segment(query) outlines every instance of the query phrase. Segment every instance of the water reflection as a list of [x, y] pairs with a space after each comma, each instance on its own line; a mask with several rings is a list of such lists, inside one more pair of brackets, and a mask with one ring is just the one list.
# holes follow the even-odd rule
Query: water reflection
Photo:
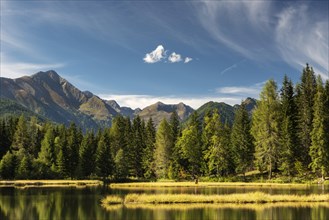
[[[195, 189], [187, 188], [173, 189], [129, 190], [112, 189], [105, 187], [87, 187], [83, 188], [67, 187], [59, 187], [26, 188], [21, 189], [10, 187], [0, 187], [0, 219], [83, 219], [121, 219], [134, 220], [141, 219], [145, 220], [154, 219], [246, 219], [312, 219], [316, 220], [323, 219], [328, 219], [329, 213], [329, 208], [327, 204], [264, 204], [260, 206], [256, 204], [250, 205], [219, 204], [211, 205], [198, 205], [194, 204], [188, 205], [147, 205], [149, 206], [133, 205], [126, 206], [118, 205], [109, 209], [103, 208], [100, 203], [101, 199], [110, 194], [119, 194], [136, 193], [140, 192], [145, 193], [175, 193], [179, 192], [186, 193], [226, 193], [249, 192], [254, 189], [237, 189], [227, 188], [213, 189], [199, 188]], [[317, 192], [321, 193], [318, 189], [307, 189], [304, 194], [314, 193]], [[271, 193], [284, 193], [286, 189], [283, 189], [279, 192], [279, 189], [271, 189]], [[326, 187], [323, 193], [329, 193]], [[296, 191], [287, 189], [290, 192], [295, 193]], [[301, 189], [298, 193], [303, 193]]]

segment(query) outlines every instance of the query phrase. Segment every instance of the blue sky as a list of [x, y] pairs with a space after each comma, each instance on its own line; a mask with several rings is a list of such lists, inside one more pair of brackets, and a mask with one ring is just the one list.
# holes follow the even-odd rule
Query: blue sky
[[5, 1], [1, 0], [1, 76], [13, 78], [53, 69], [80, 89], [88, 90], [105, 99], [116, 99], [120, 105], [141, 108], [160, 100], [166, 103], [174, 103], [183, 102], [196, 108], [208, 101], [223, 101], [230, 104], [236, 104], [248, 96], [257, 98], [260, 90], [265, 81], [271, 78], [276, 79], [280, 88], [282, 78], [285, 73], [295, 82], [299, 80], [302, 69], [307, 61], [324, 79], [328, 79], [328, 54], [329, 48], [328, 19], [329, 3], [325, 1], [272, 1], [268, 0], [230, 1], [63, 1]]

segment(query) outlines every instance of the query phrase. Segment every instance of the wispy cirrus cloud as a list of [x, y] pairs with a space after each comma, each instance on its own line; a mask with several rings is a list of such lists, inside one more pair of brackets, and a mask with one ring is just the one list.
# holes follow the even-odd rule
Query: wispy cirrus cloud
[[1, 77], [14, 78], [16, 78], [24, 76], [33, 74], [40, 71], [45, 71], [53, 69], [59, 69], [65, 67], [66, 63], [35, 63], [15, 62], [8, 62], [4, 61], [0, 66], [1, 73]]
[[303, 68], [306, 63], [310, 63], [313, 67], [316, 73], [321, 75], [324, 78], [328, 78], [329, 64], [329, 55], [328, 57], [329, 49], [329, 31], [328, 26], [329, 28], [328, 14], [321, 17], [317, 17], [310, 19], [313, 15], [309, 6], [305, 4], [302, 4], [294, 7], [290, 6], [279, 13], [278, 25], [275, 30], [275, 40], [278, 46], [278, 49], [283, 58], [293, 66], [299, 69]]
[[221, 95], [229, 95], [233, 97], [240, 97], [240, 100], [245, 98], [247, 97], [258, 98], [263, 86], [264, 86], [265, 82], [261, 82], [250, 86], [235, 86], [221, 87], [216, 89], [216, 93], [220, 94]]
[[[292, 2], [286, 3], [278, 1], [252, 1], [248, 0], [232, 1], [209, 1], [205, 0], [194, 4], [198, 16], [198, 20], [207, 33], [219, 44], [225, 46], [241, 55], [245, 58], [259, 63], [263, 62], [268, 63], [275, 61], [282, 61], [299, 71], [304, 67], [307, 62], [313, 66], [315, 71], [323, 77], [328, 78], [329, 70], [328, 57], [329, 49], [328, 44], [329, 40], [328, 35], [329, 30], [328, 17], [328, 3], [314, 1]], [[235, 64], [222, 71], [224, 72], [237, 68]], [[242, 15], [244, 19], [240, 19]]]
[[215, 96], [195, 97], [189, 96], [191, 97], [181, 96], [163, 96], [141, 95], [114, 95], [102, 94], [98, 94], [99, 97], [106, 100], [116, 100], [120, 106], [125, 106], [133, 108], [144, 108], [159, 101], [168, 104], [177, 104], [182, 102], [190, 106], [195, 109], [199, 108], [202, 105], [209, 101], [224, 102], [231, 105], [238, 104], [242, 101], [240, 98], [224, 96]]

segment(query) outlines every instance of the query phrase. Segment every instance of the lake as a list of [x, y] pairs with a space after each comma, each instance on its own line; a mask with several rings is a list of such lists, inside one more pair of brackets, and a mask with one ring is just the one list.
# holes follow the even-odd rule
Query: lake
[[329, 219], [329, 204], [278, 204], [244, 205], [224, 204], [208, 205], [204, 204], [198, 205], [194, 204], [190, 205], [135, 205], [127, 206], [117, 205], [107, 210], [101, 206], [100, 201], [104, 196], [111, 194], [124, 195], [128, 193], [165, 193], [224, 194], [260, 191], [271, 194], [294, 194], [329, 193], [329, 187], [317, 186], [297, 188], [283, 187], [284, 188], [274, 187], [179, 187], [133, 189], [111, 189], [107, 187], [97, 186], [91, 187], [32, 187], [26, 188], [4, 187], [0, 187], [0, 219], [70, 219], [125, 219], [130, 220], [139, 219], [143, 220], [160, 219], [252, 219], [312, 219], [316, 220], [325, 219]]

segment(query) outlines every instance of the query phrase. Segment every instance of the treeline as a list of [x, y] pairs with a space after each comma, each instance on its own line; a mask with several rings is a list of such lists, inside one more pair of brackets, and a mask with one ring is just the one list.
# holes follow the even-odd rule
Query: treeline
[[41, 124], [34, 118], [27, 120], [22, 116], [18, 118], [7, 117], [0, 120], [0, 175], [2, 179], [90, 178], [99, 178], [124, 179], [132, 177], [151, 180], [158, 179], [190, 179], [202, 176], [212, 178], [242, 176], [248, 171], [257, 170], [268, 174], [268, 178], [272, 178], [273, 173], [291, 178], [320, 177], [324, 178], [329, 173], [329, 81], [323, 82], [320, 76], [316, 77], [312, 68], [307, 65], [303, 70], [300, 82], [294, 86], [291, 80], [285, 75], [280, 90], [274, 80], [268, 80], [261, 92], [251, 119], [243, 102], [236, 111], [233, 126], [221, 122], [218, 111], [208, 112], [201, 124], [195, 111], [187, 125], [181, 126], [176, 113], [172, 114], [170, 120], [163, 120], [156, 130], [152, 120], [145, 122], [138, 116], [132, 120], [119, 116], [114, 119], [111, 128], [83, 133], [74, 123], [67, 127], [49, 123]]

